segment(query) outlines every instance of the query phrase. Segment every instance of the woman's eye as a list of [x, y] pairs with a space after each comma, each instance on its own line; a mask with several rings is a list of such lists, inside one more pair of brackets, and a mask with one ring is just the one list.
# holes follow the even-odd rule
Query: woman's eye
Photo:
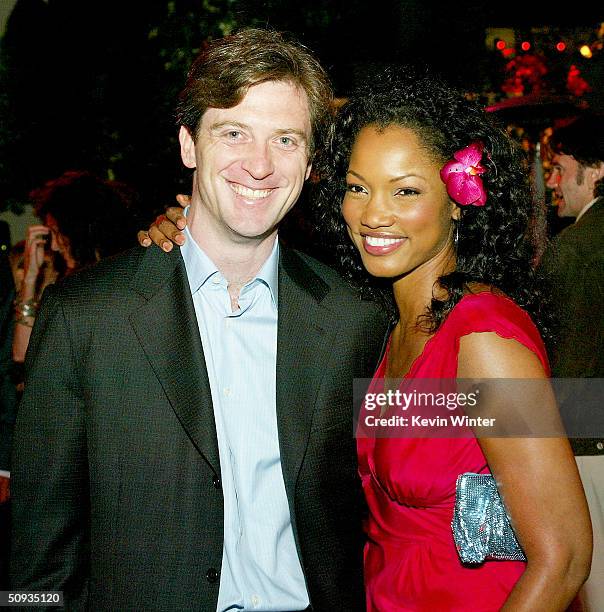
[[352, 193], [364, 193], [364, 190], [365, 191], [363, 187], [357, 184], [347, 184], [346, 186], [346, 190]]
[[419, 193], [419, 191], [413, 188], [400, 188], [402, 189], [398, 189], [395, 193], [395, 195], [412, 196], [420, 194]]

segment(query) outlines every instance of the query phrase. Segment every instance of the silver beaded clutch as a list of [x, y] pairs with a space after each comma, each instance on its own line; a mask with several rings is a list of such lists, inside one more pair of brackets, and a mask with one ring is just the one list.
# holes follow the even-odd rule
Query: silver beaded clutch
[[452, 526], [453, 536], [460, 559], [464, 563], [481, 563], [487, 560], [514, 560], [525, 561], [526, 557], [516, 538], [497, 488], [494, 478], [491, 474], [464, 473], [458, 476], [456, 483], [456, 494]]

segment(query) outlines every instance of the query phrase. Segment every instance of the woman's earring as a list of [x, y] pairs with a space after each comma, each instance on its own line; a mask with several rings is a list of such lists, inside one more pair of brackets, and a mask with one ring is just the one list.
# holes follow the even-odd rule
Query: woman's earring
[[454, 248], [457, 250], [459, 239], [459, 221], [454, 221], [455, 228], [454, 241]]

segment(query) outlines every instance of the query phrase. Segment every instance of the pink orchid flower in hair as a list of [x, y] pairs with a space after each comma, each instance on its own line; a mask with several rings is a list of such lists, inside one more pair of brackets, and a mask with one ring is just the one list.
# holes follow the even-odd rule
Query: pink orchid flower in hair
[[454, 159], [446, 163], [440, 171], [441, 180], [445, 183], [449, 196], [460, 205], [484, 206], [486, 199], [486, 193], [480, 175], [486, 172], [486, 168], [481, 165], [482, 156], [484, 148], [483, 142], [475, 141], [466, 147], [454, 153]]

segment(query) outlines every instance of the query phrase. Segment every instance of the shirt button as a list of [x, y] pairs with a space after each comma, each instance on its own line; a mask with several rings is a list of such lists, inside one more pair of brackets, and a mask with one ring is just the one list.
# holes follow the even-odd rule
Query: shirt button
[[206, 574], [206, 578], [209, 583], [216, 583], [218, 579], [218, 571], [214, 568], [209, 568]]
[[225, 397], [229, 397], [231, 395], [231, 391], [230, 388], [224, 388], [223, 391]]
[[598, 442], [596, 445], [597, 449], [601, 451], [602, 450], [604, 449], [604, 443], [602, 442]]
[[212, 280], [213, 284], [215, 285], [219, 285], [221, 281], [219, 277], [216, 275], [215, 275]]
[[261, 598], [257, 595], [253, 595], [251, 598], [251, 602], [253, 606], [254, 607], [258, 607], [261, 603]]
[[214, 475], [212, 481], [214, 488], [219, 489], [221, 488], [221, 480], [219, 476], [218, 475]]

